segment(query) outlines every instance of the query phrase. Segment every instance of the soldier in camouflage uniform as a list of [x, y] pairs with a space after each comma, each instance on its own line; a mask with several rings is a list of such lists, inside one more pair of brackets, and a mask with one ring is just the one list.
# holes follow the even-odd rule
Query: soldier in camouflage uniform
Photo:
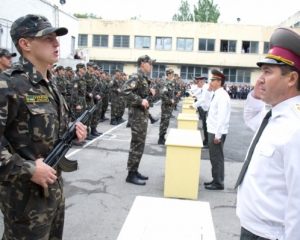
[[[93, 90], [97, 80], [95, 78], [94, 73], [93, 75], [94, 70], [93, 65], [94, 67], [94, 63], [93, 62], [89, 62], [88, 64], [87, 62], [87, 71], [84, 76], [86, 84], [86, 99], [87, 109], [89, 110], [93, 107], [94, 103], [94, 95]], [[92, 136], [90, 133], [89, 127], [91, 126], [93, 116], [91, 116], [87, 122], [86, 124], [88, 128], [88, 131], [87, 140], [91, 140], [95, 138], [95, 136]]]
[[126, 182], [135, 184], [140, 185], [145, 185], [145, 181], [142, 180], [148, 180], [148, 177], [143, 175], [138, 172], [139, 165], [144, 151], [146, 137], [148, 124], [148, 114], [149, 102], [145, 99], [149, 94], [150, 91], [154, 97], [155, 93], [155, 90], [149, 87], [150, 83], [146, 75], [150, 72], [152, 68], [152, 64], [156, 60], [152, 60], [149, 56], [146, 55], [139, 57], [137, 62], [139, 67], [138, 72], [131, 75], [131, 77], [123, 86], [122, 90], [122, 94], [127, 101], [130, 107], [132, 112], [131, 125], [131, 133], [132, 135], [128, 160], [127, 166], [128, 174]]
[[161, 95], [162, 102], [161, 107], [161, 118], [159, 136], [158, 144], [160, 144], [164, 145], [165, 143], [165, 135], [167, 131], [172, 113], [174, 107], [175, 99], [174, 101], [175, 96], [177, 93], [175, 88], [175, 84], [173, 80], [174, 75], [174, 71], [172, 69], [168, 69], [166, 72], [166, 79], [163, 84]]
[[0, 75], [1, 73], [1, 72], [6, 70], [7, 69], [11, 67], [12, 63], [12, 57], [14, 57], [18, 54], [14, 53], [10, 53], [7, 49], [1, 48], [0, 49]]
[[[0, 205], [4, 218], [4, 228], [3, 239], [63, 239], [64, 212], [65, 200], [60, 167], [53, 169], [42, 161], [51, 151], [68, 127], [68, 108], [55, 83], [51, 81], [52, 76], [48, 69], [49, 65], [58, 61], [58, 51], [59, 43], [55, 37], [64, 35], [69, 31], [65, 28], [53, 28], [50, 23], [45, 17], [36, 15], [27, 15], [16, 20], [11, 27], [11, 36], [14, 43], [21, 55], [20, 61], [0, 75], [0, 112], [1, 116], [0, 131], [0, 136], [6, 136], [12, 149], [13, 154], [9, 153], [4, 147], [0, 146], [1, 157], [0, 170]], [[80, 123], [76, 123], [76, 132], [78, 141], [84, 140], [86, 133], [86, 127]], [[49, 197], [44, 198], [41, 194], [41, 188], [48, 188]]]
[[[120, 95], [118, 103], [117, 117], [116, 120], [118, 124], [120, 124], [126, 121], [126, 120], [123, 119], [123, 116], [125, 111], [126, 105], [126, 101], [122, 95]], [[121, 76], [120, 87], [121, 89], [122, 87], [127, 80], [127, 76], [126, 75], [124, 72], [121, 72]]]
[[112, 78], [110, 87], [111, 91], [111, 120], [110, 124], [113, 125], [117, 125], [125, 121], [123, 118], [123, 120], [119, 119], [119, 112], [118, 110], [120, 109], [119, 105], [120, 99], [121, 85], [123, 80], [121, 78], [121, 71], [118, 69], [115, 70], [115, 74]]
[[91, 135], [97, 137], [103, 134], [99, 132], [96, 129], [100, 121], [100, 118], [102, 110], [102, 87], [103, 89], [102, 83], [100, 77], [100, 68], [96, 65], [93, 66], [95, 79], [96, 81], [93, 90], [94, 99], [94, 103], [97, 104], [98, 102], [98, 106], [96, 109], [93, 114], [91, 125]]
[[65, 70], [65, 88], [66, 90], [65, 99], [70, 110], [69, 113], [69, 118], [75, 120], [75, 115], [72, 108], [71, 107], [71, 96], [73, 87], [72, 82], [74, 79], [73, 75], [73, 71], [71, 67], [66, 67]]
[[175, 88], [177, 93], [175, 97], [175, 101], [174, 108], [175, 111], [178, 111], [177, 106], [177, 105], [179, 102], [181, 91], [181, 87], [179, 82], [179, 78], [178, 74], [174, 74], [174, 78]]
[[109, 87], [110, 81], [104, 71], [100, 71], [100, 76], [102, 83], [103, 87], [102, 92], [103, 93], [102, 100], [102, 110], [101, 115], [100, 122], [104, 122], [104, 121], [109, 119], [105, 117], [106, 110], [107, 112], [109, 97]]

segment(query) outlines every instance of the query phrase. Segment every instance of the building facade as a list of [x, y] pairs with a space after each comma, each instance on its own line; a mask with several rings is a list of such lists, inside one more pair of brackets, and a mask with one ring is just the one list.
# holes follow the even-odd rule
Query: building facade
[[[271, 35], [278, 26], [272, 26], [268, 27], [233, 24], [232, 25], [213, 23], [189, 22], [162, 22], [131, 20], [126, 20], [122, 21], [118, 20], [86, 19], [80, 19], [79, 26], [78, 47], [87, 49], [89, 53], [89, 59], [100, 65], [105, 70], [112, 74], [117, 67], [129, 74], [137, 71], [136, 62], [139, 56], [146, 54], [157, 60], [149, 76], [155, 78], [160, 77], [164, 77], [166, 69], [171, 68], [185, 81], [188, 82], [192, 80], [194, 76], [203, 76], [210, 77], [210, 70], [213, 68], [219, 69], [227, 76], [230, 83], [245, 85], [253, 84], [260, 74], [260, 70], [255, 63], [262, 59], [269, 52], [269, 40]], [[292, 29], [299, 33], [299, 29]]]

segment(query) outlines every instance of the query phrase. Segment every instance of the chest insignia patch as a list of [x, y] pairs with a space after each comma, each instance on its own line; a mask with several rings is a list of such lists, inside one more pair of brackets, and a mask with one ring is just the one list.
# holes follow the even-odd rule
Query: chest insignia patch
[[27, 95], [26, 97], [26, 101], [29, 102], [49, 102], [49, 100], [48, 96], [44, 95]]
[[74, 85], [74, 88], [78, 88], [78, 84], [76, 82]]
[[134, 82], [133, 80], [130, 84], [131, 89], [132, 88], [135, 88], [136, 84], [135, 80]]

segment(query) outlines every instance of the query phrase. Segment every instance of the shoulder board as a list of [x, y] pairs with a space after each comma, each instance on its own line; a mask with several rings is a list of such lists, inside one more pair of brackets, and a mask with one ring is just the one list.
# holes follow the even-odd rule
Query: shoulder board
[[298, 117], [300, 118], [300, 103], [298, 104], [292, 104], [292, 107]]

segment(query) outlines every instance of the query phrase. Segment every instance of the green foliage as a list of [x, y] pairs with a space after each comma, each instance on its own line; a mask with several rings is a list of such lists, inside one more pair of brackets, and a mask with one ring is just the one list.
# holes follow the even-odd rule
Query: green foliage
[[174, 14], [172, 20], [175, 21], [193, 21], [193, 15], [190, 10], [190, 6], [187, 0], [185, 1], [181, 0], [181, 5], [178, 10], [179, 10], [179, 13]]
[[193, 13], [191, 13], [190, 8], [188, 1], [189, 0], [181, 0], [181, 5], [178, 10], [179, 10], [179, 13], [174, 14], [172, 18], [173, 21], [185, 21], [206, 22], [210, 22], [217, 23], [220, 14], [219, 10], [218, 5], [213, 3], [213, 0], [198, 0], [198, 2], [197, 7], [195, 4]]
[[97, 15], [92, 13], [88, 14], [89, 13], [82, 14], [78, 13], [74, 13], [73, 15], [78, 18], [87, 18], [98, 19], [102, 19], [102, 18], [101, 16], [97, 16]]
[[214, 5], [213, 0], [198, 0], [198, 6], [195, 6], [194, 4], [194, 14], [195, 22], [210, 22], [217, 23], [218, 19], [220, 15], [219, 9], [217, 4]]

